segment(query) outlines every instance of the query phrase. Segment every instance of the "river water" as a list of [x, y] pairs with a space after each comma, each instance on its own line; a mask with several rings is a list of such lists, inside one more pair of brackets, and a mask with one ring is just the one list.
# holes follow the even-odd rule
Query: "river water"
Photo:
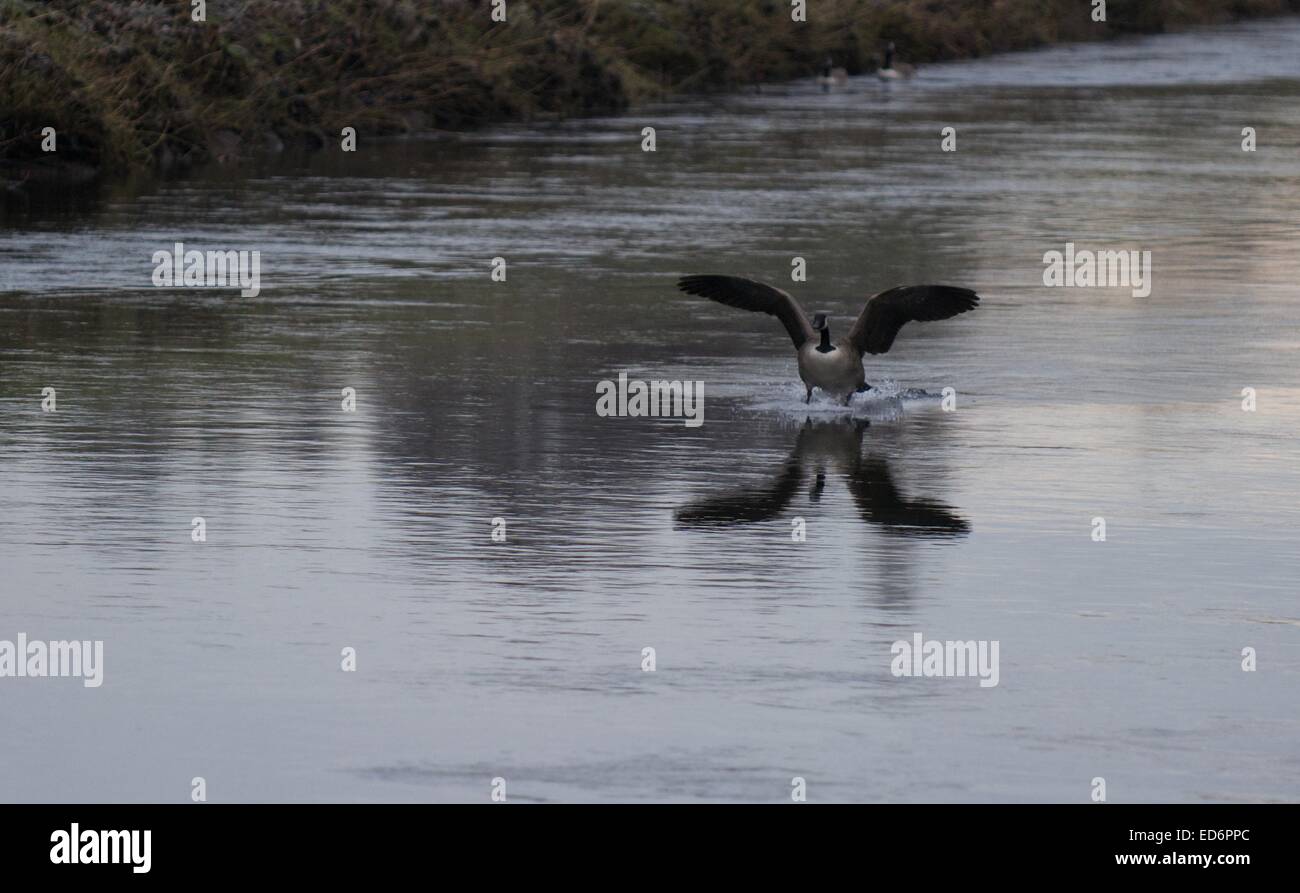
[[[860, 78], [829, 94], [810, 81], [641, 108], [624, 117], [504, 127], [460, 136], [359, 142], [359, 149], [50, 199], [7, 197], [0, 243], [0, 638], [103, 640], [103, 685], [66, 678], [0, 678], [0, 799], [11, 801], [188, 801], [199, 776], [211, 801], [486, 801], [501, 777], [510, 801], [788, 801], [797, 775], [812, 801], [1089, 801], [1100, 777], [1112, 802], [1300, 799], [1300, 450], [1300, 20], [1285, 19], [931, 66], [906, 83]], [[784, 285], [842, 335], [868, 295], [898, 283], [943, 282], [978, 289], [981, 308], [949, 321], [906, 326], [889, 354], [867, 359], [877, 389], [845, 410], [817, 396], [808, 407], [780, 324], [675, 292], [676, 276], [697, 272], [743, 273]], [[261, 251], [261, 293], [152, 287], [153, 253], [175, 244]], [[704, 382], [705, 423], [596, 415], [596, 383], [619, 376]], [[1045, 252], [1081, 248], [1151, 251], [1151, 290], [1043, 286]], [[999, 679], [893, 676], [891, 644], [924, 639], [998, 642]], [[957, 152], [940, 151], [941, 128], [955, 127]], [[806, 260], [807, 282], [791, 283], [793, 257]], [[644, 126], [656, 128], [656, 152], [641, 151]], [[1255, 128], [1257, 151], [1242, 151], [1242, 128]], [[492, 258], [506, 259], [506, 281], [491, 280]]]

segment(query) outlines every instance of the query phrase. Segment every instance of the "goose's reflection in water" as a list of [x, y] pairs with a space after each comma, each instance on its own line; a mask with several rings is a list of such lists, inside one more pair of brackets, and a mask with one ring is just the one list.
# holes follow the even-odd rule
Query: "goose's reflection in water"
[[709, 529], [771, 520], [780, 516], [809, 481], [809, 499], [818, 502], [827, 484], [828, 471], [834, 472], [846, 485], [862, 519], [888, 533], [904, 537], [953, 538], [967, 535], [970, 525], [949, 506], [936, 500], [906, 498], [896, 486], [887, 458], [862, 454], [862, 444], [869, 420], [857, 419], [815, 422], [810, 417], [800, 429], [792, 453], [766, 487], [721, 495], [683, 505], [674, 514], [676, 526], [682, 529]]

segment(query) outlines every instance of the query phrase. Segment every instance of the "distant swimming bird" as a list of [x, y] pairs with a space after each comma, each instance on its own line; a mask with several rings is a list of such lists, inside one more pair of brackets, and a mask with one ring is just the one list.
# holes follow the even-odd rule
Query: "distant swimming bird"
[[840, 67], [834, 67], [832, 58], [828, 56], [825, 61], [822, 68], [822, 73], [818, 80], [824, 91], [828, 91], [832, 86], [842, 86], [847, 83], [848, 77], [846, 68]]
[[915, 72], [914, 66], [904, 63], [894, 64], [895, 46], [891, 40], [886, 47], [883, 64], [877, 71], [877, 76], [883, 80], [892, 80], [910, 78]]
[[814, 387], [849, 404], [853, 394], [869, 390], [862, 363], [864, 353], [881, 354], [889, 350], [902, 326], [909, 321], [931, 321], [945, 319], [976, 308], [980, 299], [973, 290], [943, 285], [898, 286], [870, 298], [846, 337], [832, 344], [825, 311], [816, 313], [811, 323], [793, 297], [781, 289], [747, 278], [716, 275], [694, 275], [681, 278], [677, 287], [685, 293], [702, 296], [726, 305], [776, 316], [783, 324], [797, 351], [799, 374], [807, 389], [806, 402], [810, 402]]

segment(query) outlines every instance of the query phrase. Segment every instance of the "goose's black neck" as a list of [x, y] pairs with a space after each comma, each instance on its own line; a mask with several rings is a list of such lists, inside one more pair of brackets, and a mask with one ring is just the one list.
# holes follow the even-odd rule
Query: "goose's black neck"
[[829, 329], [829, 325], [824, 325], [821, 329], [821, 338], [820, 343], [815, 350], [824, 353], [830, 352], [834, 349], [831, 344]]

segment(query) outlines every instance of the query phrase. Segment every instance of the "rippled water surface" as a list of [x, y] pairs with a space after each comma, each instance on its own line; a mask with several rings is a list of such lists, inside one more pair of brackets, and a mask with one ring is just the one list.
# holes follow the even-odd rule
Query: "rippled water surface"
[[[858, 79], [830, 94], [807, 82], [656, 106], [619, 117], [406, 141], [361, 140], [361, 151], [50, 201], [8, 197], [0, 240], [0, 639], [103, 639], [106, 675], [97, 690], [70, 679], [0, 679], [0, 799], [188, 801], [192, 777], [205, 777], [210, 800], [485, 800], [499, 775], [511, 800], [787, 800], [793, 775], [807, 778], [809, 800], [1085, 800], [1099, 775], [1111, 801], [1300, 799], [1300, 450], [1300, 21], [1276, 21], [925, 67], [910, 83]], [[789, 344], [776, 321], [678, 294], [679, 274], [730, 271], [787, 283], [794, 256], [807, 259], [808, 282], [788, 286], [842, 335], [867, 295], [898, 283], [945, 282], [978, 289], [983, 306], [948, 322], [910, 325], [866, 373], [881, 388], [846, 411], [818, 398], [806, 408]], [[174, 244], [262, 251], [262, 294], [152, 288], [152, 255]], [[1044, 288], [1042, 256], [1066, 243], [1152, 252], [1153, 290]], [[619, 376], [704, 381], [705, 424], [596, 416], [595, 383]], [[890, 644], [919, 632], [927, 638], [999, 641], [1000, 682], [891, 676]], [[958, 152], [939, 152], [942, 127], [956, 127]], [[641, 152], [641, 127], [657, 128], [657, 152]], [[43, 387], [57, 388], [57, 413], [40, 411]], [[1241, 151], [1242, 127], [1257, 129], [1258, 152]], [[341, 388], [356, 388], [357, 412], [340, 411]], [[358, 672], [340, 671], [342, 648], [356, 648]], [[507, 282], [489, 280], [494, 256], [508, 261]], [[207, 542], [190, 541], [193, 517], [206, 518]], [[1242, 672], [1242, 649], [1256, 649], [1258, 671]], [[644, 647], [656, 648], [656, 672], [641, 671]], [[956, 389], [955, 413], [930, 395]]]

